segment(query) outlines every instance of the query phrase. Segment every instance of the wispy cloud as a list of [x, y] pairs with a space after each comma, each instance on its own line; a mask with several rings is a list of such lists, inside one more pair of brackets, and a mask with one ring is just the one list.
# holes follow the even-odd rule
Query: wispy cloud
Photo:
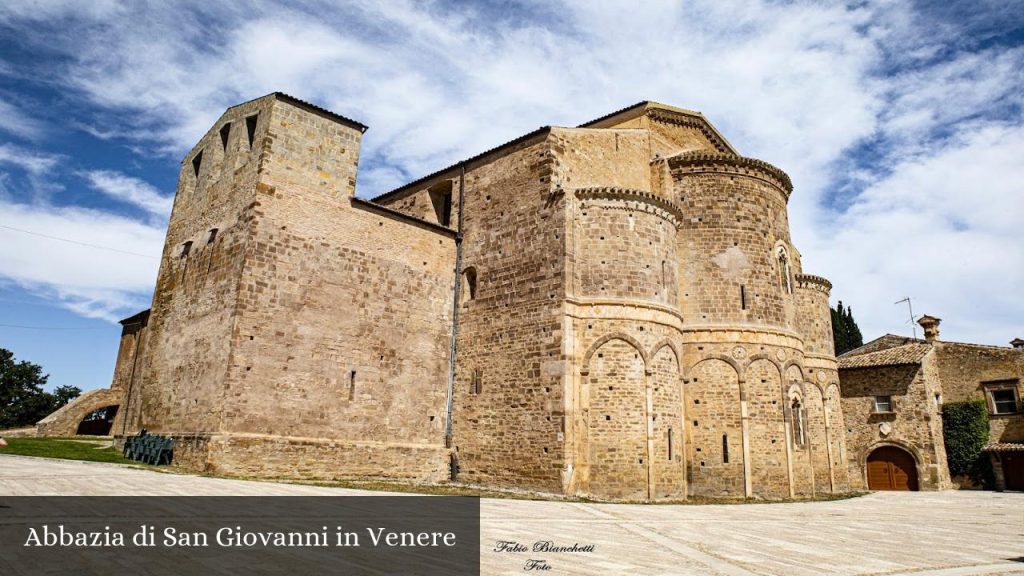
[[[163, 243], [164, 229], [159, 226], [149, 226], [131, 219], [95, 210], [21, 204], [0, 200], [0, 278], [17, 283], [36, 294], [51, 299], [83, 316], [101, 318], [113, 321], [147, 306], [159, 263]], [[42, 233], [64, 239], [47, 238], [26, 232]], [[152, 257], [130, 255], [124, 252], [134, 252]], [[116, 252], [98, 247], [114, 248], [123, 252]]]
[[[28, 139], [37, 139], [45, 132], [45, 124], [22, 109], [6, 101], [0, 99], [0, 131], [4, 131], [15, 136]], [[0, 74], [4, 73], [2, 67], [0, 67]]]
[[[1024, 325], [1022, 304], [999, 296], [1013, 274], [1000, 271], [992, 250], [1005, 262], [1019, 264], [1021, 241], [1006, 230], [1024, 193], [1017, 152], [1024, 123], [1024, 49], [1005, 32], [1022, 29], [1024, 14], [994, 0], [930, 5], [891, 0], [850, 3], [784, 3], [762, 0], [615, 2], [538, 2], [463, 4], [366, 1], [280, 3], [258, 0], [242, 3], [93, 3], [83, 12], [76, 3], [51, 0], [31, 10], [11, 4], [0, 8], [0, 24], [48, 53], [61, 55], [57, 82], [80, 103], [79, 125], [103, 127], [92, 132], [148, 151], [180, 157], [228, 105], [276, 90], [291, 92], [371, 125], [363, 143], [359, 195], [372, 195], [545, 124], [573, 125], [645, 98], [704, 111], [743, 153], [773, 162], [790, 173], [797, 187], [790, 204], [792, 232], [809, 271], [833, 275], [836, 295], [854, 305], [866, 335], [895, 330], [890, 302], [909, 295], [960, 331], [957, 338], [1005, 343], [1008, 327]], [[118, 173], [86, 171], [90, 184], [110, 197], [161, 215], [170, 201], [145, 182]]]
[[41, 175], [48, 171], [53, 170], [60, 160], [59, 155], [29, 150], [9, 144], [0, 143], [0, 165], [12, 166], [34, 175]]
[[90, 186], [113, 199], [133, 205], [151, 214], [165, 219], [170, 213], [173, 202], [173, 195], [165, 195], [153, 186], [142, 180], [115, 171], [101, 170], [95, 170], [81, 173], [82, 177], [89, 182]]

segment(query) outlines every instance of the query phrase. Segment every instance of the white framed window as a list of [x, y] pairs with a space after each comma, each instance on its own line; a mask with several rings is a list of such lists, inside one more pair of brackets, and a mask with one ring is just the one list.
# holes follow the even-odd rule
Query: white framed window
[[993, 415], [998, 415], [1015, 414], [1019, 412], [1019, 401], [1017, 387], [1018, 382], [1015, 380], [1007, 380], [983, 383], [986, 394], [990, 412]]
[[889, 413], [893, 412], [893, 405], [891, 395], [879, 395], [874, 397], [874, 413]]

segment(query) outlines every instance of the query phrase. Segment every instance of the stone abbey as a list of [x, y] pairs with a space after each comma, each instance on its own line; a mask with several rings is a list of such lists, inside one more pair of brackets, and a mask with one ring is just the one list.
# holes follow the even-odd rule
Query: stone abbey
[[614, 500], [682, 499], [688, 496], [789, 498], [850, 489], [836, 360], [832, 346], [828, 280], [805, 273], [786, 218], [791, 179], [774, 165], [741, 156], [702, 114], [647, 101], [576, 127], [544, 127], [368, 201], [354, 195], [363, 124], [278, 92], [228, 109], [183, 161], [151, 311], [127, 320], [111, 394], [122, 398], [112, 434], [126, 436], [143, 429], [175, 438], [174, 463], [199, 471], [246, 476], [320, 478], [395, 478], [461, 482]]

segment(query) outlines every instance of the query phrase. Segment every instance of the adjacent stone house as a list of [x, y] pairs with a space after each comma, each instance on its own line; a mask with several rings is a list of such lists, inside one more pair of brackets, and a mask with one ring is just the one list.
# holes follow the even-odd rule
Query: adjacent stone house
[[368, 201], [355, 196], [360, 143], [366, 125], [278, 92], [228, 109], [184, 159], [142, 351], [117, 362], [134, 368], [136, 385], [123, 387], [124, 421], [113, 428], [122, 437], [142, 429], [176, 438], [175, 463], [199, 471], [252, 476], [318, 478], [404, 478], [427, 482], [448, 480], [615, 500], [677, 499], [692, 496], [784, 498], [848, 490], [845, 438], [828, 303], [830, 282], [804, 272], [799, 252], [790, 239], [787, 210], [792, 185], [786, 173], [762, 161], [741, 156], [702, 114], [646, 101], [576, 127], [543, 127]]
[[927, 315], [917, 320], [924, 330], [924, 340], [888, 334], [840, 356], [839, 364], [850, 482], [857, 487], [875, 489], [937, 490], [953, 487], [948, 470], [942, 428], [942, 403], [985, 399], [990, 419], [990, 442], [985, 448], [993, 462], [997, 489], [1024, 490], [1024, 414], [1021, 402], [1021, 382], [1024, 377], [1024, 341], [1016, 339], [1007, 347], [940, 341], [939, 336], [940, 319]]

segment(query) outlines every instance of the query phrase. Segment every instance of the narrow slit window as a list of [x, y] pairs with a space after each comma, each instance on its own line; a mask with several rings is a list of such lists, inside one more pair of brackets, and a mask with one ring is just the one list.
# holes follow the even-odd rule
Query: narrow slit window
[[779, 274], [780, 278], [780, 285], [787, 294], [792, 294], [792, 285], [790, 265], [788, 254], [784, 248], [780, 247], [778, 251]]
[[792, 405], [792, 410], [794, 430], [794, 438], [795, 444], [799, 447], [804, 446], [805, 442], [804, 420], [802, 407], [800, 401], [794, 398]]
[[470, 393], [474, 395], [480, 394], [482, 389], [482, 370], [478, 368], [473, 370], [471, 380]]
[[354, 399], [354, 395], [356, 380], [356, 370], [352, 370], [350, 373], [349, 392], [348, 397], [349, 401]]
[[202, 162], [203, 152], [201, 149], [193, 158], [191, 163], [193, 168], [195, 177], [198, 178]]
[[673, 431], [672, 427], [668, 427], [668, 433], [667, 444], [668, 460], [671, 461], [673, 460]]
[[254, 142], [258, 119], [258, 115], [259, 114], [247, 117], [245, 121], [246, 125], [248, 139], [248, 143], [250, 150], [252, 147]]
[[722, 443], [723, 463], [729, 463], [729, 448], [728, 435], [723, 433], [722, 438]]
[[219, 132], [222, 145], [224, 151], [226, 152], [230, 135], [232, 123], [227, 123], [221, 128]]
[[741, 310], [747, 310], [746, 301], [745, 286], [741, 284], [740, 288]]
[[475, 267], [467, 267], [463, 273], [463, 281], [461, 299], [463, 304], [476, 299], [477, 289], [477, 272]]
[[437, 223], [443, 226], [447, 227], [451, 225], [452, 205], [452, 181], [446, 181], [429, 189], [428, 192], [435, 214]]

